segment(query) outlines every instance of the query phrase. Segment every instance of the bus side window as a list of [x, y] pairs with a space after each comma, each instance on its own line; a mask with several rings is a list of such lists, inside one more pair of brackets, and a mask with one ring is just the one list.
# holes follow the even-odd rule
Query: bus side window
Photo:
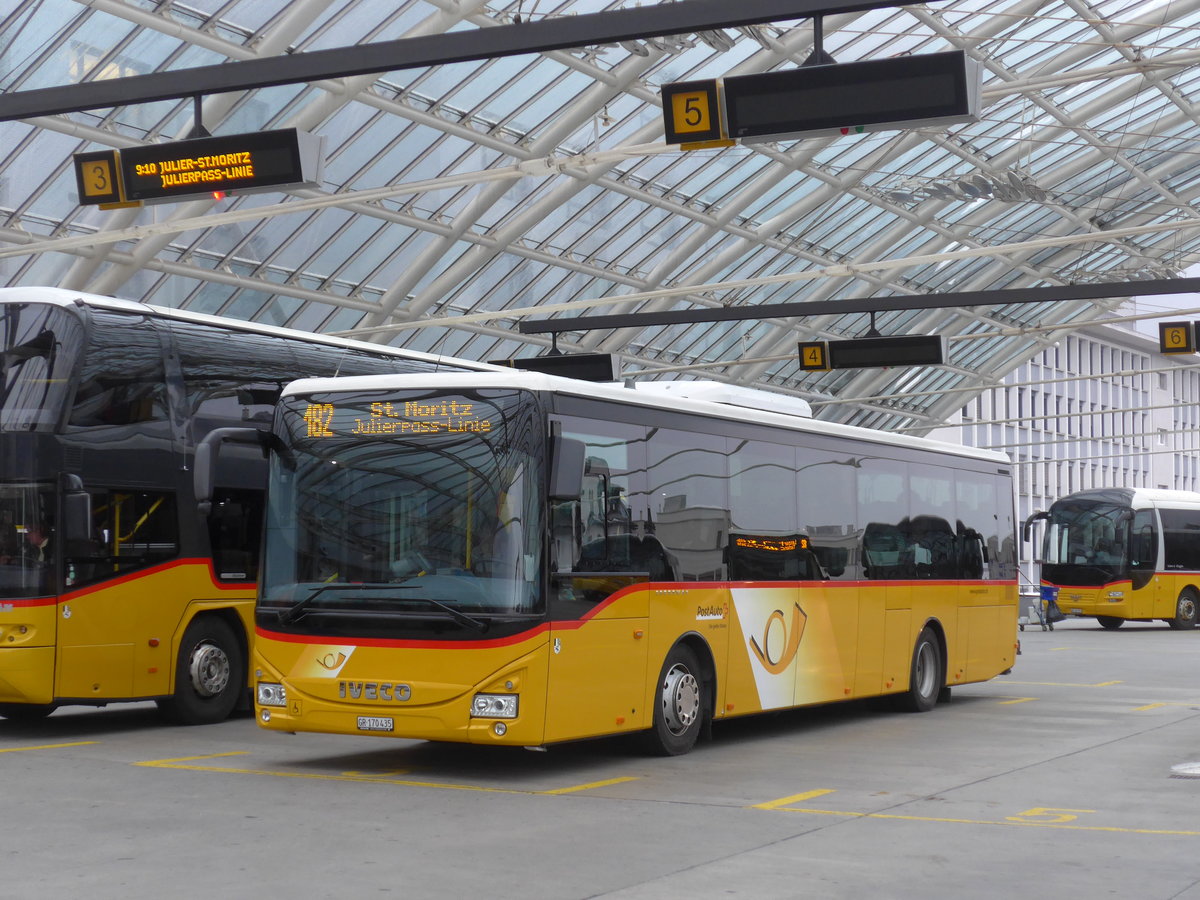
[[1145, 569], [1153, 569], [1156, 559], [1156, 543], [1153, 528], [1147, 524], [1136, 530], [1133, 541], [1133, 551], [1131, 563], [1134, 567]]
[[[94, 329], [75, 394], [69, 425], [79, 427], [124, 426], [167, 419], [167, 397], [161, 345], [154, 329], [133, 327], [126, 316], [121, 316], [116, 327]], [[95, 314], [99, 322], [107, 319], [107, 314]]]
[[891, 524], [871, 522], [867, 525], [864, 531], [862, 544], [864, 576], [872, 581], [911, 576], [910, 547], [899, 527]]
[[91, 538], [65, 547], [68, 581], [76, 586], [90, 583], [172, 559], [179, 555], [179, 536], [177, 506], [174, 495], [160, 492], [92, 489], [93, 532]]

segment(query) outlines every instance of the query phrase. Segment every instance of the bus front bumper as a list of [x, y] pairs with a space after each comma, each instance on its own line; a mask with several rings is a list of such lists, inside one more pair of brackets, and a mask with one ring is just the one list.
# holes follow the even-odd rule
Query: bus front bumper
[[11, 703], [47, 704], [53, 702], [53, 691], [55, 652], [53, 647], [0, 647], [0, 702]]

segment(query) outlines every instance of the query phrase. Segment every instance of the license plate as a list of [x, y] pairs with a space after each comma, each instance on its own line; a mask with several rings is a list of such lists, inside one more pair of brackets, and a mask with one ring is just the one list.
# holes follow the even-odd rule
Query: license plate
[[1082, 608], [1071, 608], [1070, 612], [1075, 615], [1082, 615]]
[[394, 730], [394, 719], [390, 717], [359, 716], [357, 719], [357, 726], [359, 730], [367, 731], [386, 732], [390, 732]]

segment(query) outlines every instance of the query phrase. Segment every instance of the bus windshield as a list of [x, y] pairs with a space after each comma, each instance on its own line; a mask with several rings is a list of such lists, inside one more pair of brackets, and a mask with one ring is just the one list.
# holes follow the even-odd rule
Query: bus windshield
[[1060, 501], [1051, 507], [1045, 538], [1043, 575], [1055, 583], [1087, 585], [1100, 584], [1123, 577], [1128, 571], [1129, 532], [1132, 515], [1127, 506], [1108, 502], [1081, 499]]
[[84, 336], [83, 324], [75, 315], [61, 308], [39, 304], [12, 304], [4, 306], [0, 315], [0, 431], [51, 431], [58, 424], [63, 412], [71, 380], [72, 369]]
[[531, 394], [510, 390], [482, 390], [450, 395], [425, 391], [373, 392], [284, 399], [276, 425], [282, 444], [272, 458], [263, 584], [258, 611], [259, 624], [276, 630], [393, 637], [444, 631], [486, 632], [498, 616], [526, 620], [544, 611], [539, 576], [542, 554], [542, 444], [537, 403]]

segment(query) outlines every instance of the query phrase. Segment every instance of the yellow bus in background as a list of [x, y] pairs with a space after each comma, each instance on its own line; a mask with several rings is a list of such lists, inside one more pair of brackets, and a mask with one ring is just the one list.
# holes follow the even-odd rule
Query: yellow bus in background
[[248, 706], [248, 666], [266, 477], [265, 461], [258, 447], [240, 447], [224, 455], [205, 508], [194, 501], [192, 469], [197, 446], [213, 431], [256, 424], [268, 429], [282, 385], [302, 374], [375, 373], [444, 368], [452, 364], [436, 357], [58, 289], [29, 287], [0, 290], [0, 717], [36, 720], [67, 704], [101, 706], [117, 701], [155, 700], [172, 719], [189, 724], [224, 719], [239, 702]]
[[1025, 535], [1028, 540], [1034, 523], [1044, 522], [1040, 577], [1044, 595], [1053, 595], [1061, 612], [1068, 616], [1093, 617], [1106, 629], [1117, 629], [1127, 621], [1163, 620], [1173, 629], [1192, 629], [1197, 623], [1197, 605], [1200, 601], [1200, 493], [1178, 490], [1109, 488], [1077, 492], [1056, 500], [1048, 511], [1036, 513], [1025, 522]]
[[612, 386], [525, 372], [410, 375], [297, 381], [284, 390], [270, 438], [268, 509], [253, 662], [257, 717], [264, 728], [529, 747], [638, 731], [658, 754], [684, 754], [712, 722], [763, 711], [889, 695], [904, 709], [928, 711], [954, 686], [991, 679], [1014, 665], [1017, 599], [1012, 485], [1006, 456], [811, 419], [802, 400], [698, 382]]

